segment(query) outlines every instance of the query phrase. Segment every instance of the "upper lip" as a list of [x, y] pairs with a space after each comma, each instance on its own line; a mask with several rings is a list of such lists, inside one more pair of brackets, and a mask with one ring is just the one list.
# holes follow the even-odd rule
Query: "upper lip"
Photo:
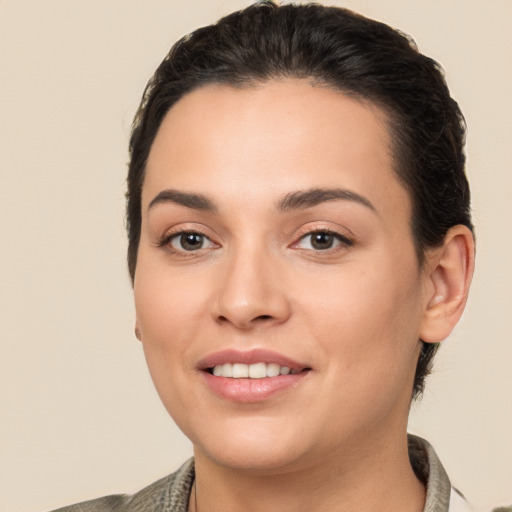
[[225, 363], [232, 363], [253, 364], [262, 362], [268, 364], [274, 363], [284, 367], [288, 367], [292, 369], [301, 369], [308, 368], [308, 366], [276, 352], [265, 349], [255, 349], [243, 351], [231, 349], [226, 349], [211, 354], [200, 360], [197, 366], [200, 370], [206, 370]]

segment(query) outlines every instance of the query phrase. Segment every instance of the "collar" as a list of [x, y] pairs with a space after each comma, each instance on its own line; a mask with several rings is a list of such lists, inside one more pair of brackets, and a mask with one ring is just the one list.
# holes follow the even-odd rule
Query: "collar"
[[410, 462], [418, 478], [423, 482], [426, 487], [426, 497], [425, 506], [423, 512], [449, 512], [450, 506], [451, 484], [447, 474], [432, 446], [426, 440], [408, 433], [408, 446]]

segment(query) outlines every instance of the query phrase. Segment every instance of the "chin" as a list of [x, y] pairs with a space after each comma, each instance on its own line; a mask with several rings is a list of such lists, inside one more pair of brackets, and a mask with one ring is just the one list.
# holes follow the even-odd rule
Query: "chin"
[[194, 446], [194, 451], [196, 458], [204, 456], [217, 465], [233, 469], [260, 472], [276, 471], [283, 470], [295, 464], [302, 459], [307, 451], [306, 444], [297, 431], [293, 432], [284, 425], [277, 425], [261, 419], [248, 422], [232, 421], [228, 426], [210, 429], [207, 437], [201, 435], [195, 436], [190, 436]]
[[298, 462], [296, 456], [288, 451], [276, 446], [239, 446], [221, 450], [215, 447], [211, 450], [207, 451], [198, 447], [194, 448], [196, 459], [204, 455], [216, 465], [238, 471], [245, 471], [249, 473], [266, 473], [264, 474], [284, 472], [292, 466], [296, 466]]

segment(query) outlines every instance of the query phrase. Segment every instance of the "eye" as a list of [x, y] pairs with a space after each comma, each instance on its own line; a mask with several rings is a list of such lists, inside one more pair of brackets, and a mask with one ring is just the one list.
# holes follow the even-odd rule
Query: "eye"
[[317, 251], [325, 251], [330, 249], [334, 249], [340, 246], [348, 246], [352, 245], [352, 241], [340, 234], [327, 231], [315, 231], [302, 237], [296, 245], [298, 248]]
[[182, 232], [171, 236], [167, 239], [166, 243], [172, 247], [175, 251], [188, 251], [186, 252], [196, 251], [202, 249], [214, 247], [215, 245], [209, 238], [202, 234], [195, 232]]

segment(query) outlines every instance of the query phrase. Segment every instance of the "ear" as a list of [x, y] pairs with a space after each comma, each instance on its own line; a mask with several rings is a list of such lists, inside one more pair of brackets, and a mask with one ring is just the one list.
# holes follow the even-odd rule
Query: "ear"
[[474, 268], [474, 241], [472, 233], [466, 226], [458, 225], [453, 227], [447, 232], [442, 246], [434, 249], [427, 255], [428, 289], [427, 303], [420, 328], [420, 337], [424, 342], [435, 343], [444, 340], [451, 332], [460, 318], [466, 304]]
[[136, 320], [134, 331], [136, 337], [140, 342], [142, 338], [141, 336], [141, 333], [138, 324], [138, 323]]

